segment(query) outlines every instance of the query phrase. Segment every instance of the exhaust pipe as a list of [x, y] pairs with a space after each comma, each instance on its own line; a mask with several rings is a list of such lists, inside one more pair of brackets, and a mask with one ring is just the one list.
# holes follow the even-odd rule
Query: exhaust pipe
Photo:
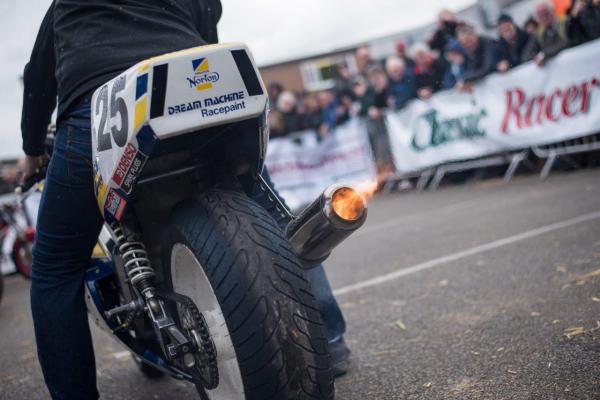
[[350, 187], [341, 185], [333, 185], [326, 189], [312, 204], [307, 207], [294, 219], [288, 225], [286, 229], [286, 235], [295, 253], [305, 264], [305, 269], [310, 269], [326, 259], [333, 249], [364, 224], [367, 216], [367, 207], [365, 198], [356, 190]]

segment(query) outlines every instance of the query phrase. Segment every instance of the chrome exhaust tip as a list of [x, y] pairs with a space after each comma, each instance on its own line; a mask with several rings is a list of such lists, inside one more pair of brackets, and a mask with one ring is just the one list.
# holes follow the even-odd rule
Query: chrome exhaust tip
[[327, 188], [313, 203], [308, 206], [294, 219], [288, 225], [286, 229], [286, 235], [295, 253], [303, 262], [306, 269], [310, 269], [326, 259], [333, 249], [363, 225], [367, 216], [367, 206], [366, 199], [354, 188], [344, 185], [334, 185]]

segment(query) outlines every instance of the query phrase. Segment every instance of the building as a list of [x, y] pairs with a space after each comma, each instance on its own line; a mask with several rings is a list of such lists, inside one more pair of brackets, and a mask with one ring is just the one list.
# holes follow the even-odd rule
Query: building
[[[383, 59], [394, 53], [396, 43], [401, 39], [409, 45], [417, 41], [426, 39], [435, 27], [435, 22], [428, 25], [360, 43], [325, 54], [316, 54], [301, 58], [260, 67], [261, 74], [267, 85], [274, 82], [279, 82], [288, 90], [298, 92], [323, 90], [333, 87], [335, 78], [335, 66], [345, 61], [351, 72], [357, 71], [358, 67], [354, 54], [359, 47], [368, 46], [376, 59]], [[477, 3], [457, 13], [459, 19], [470, 22], [481, 31], [492, 36], [496, 36], [495, 29], [496, 21], [502, 11], [510, 13], [518, 24], [522, 24], [531, 14], [533, 0], [478, 0]]]

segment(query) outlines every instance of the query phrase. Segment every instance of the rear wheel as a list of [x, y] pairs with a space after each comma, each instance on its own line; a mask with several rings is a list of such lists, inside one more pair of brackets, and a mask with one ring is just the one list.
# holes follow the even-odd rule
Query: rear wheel
[[163, 237], [162, 248], [165, 284], [167, 288], [191, 298], [204, 316], [217, 352], [219, 383], [215, 389], [206, 392], [208, 398], [233, 400], [242, 399], [333, 399], [333, 383], [326, 337], [319, 312], [306, 277], [277, 224], [265, 210], [241, 193], [231, 191], [213, 190], [198, 199], [177, 207]]

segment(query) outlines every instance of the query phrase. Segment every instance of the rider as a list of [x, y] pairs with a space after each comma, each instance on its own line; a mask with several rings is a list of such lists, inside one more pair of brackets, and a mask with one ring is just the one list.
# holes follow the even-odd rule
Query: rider
[[[22, 123], [23, 147], [26, 157], [26, 177], [33, 175], [45, 163], [44, 141], [49, 121], [58, 101], [57, 134], [53, 156], [49, 165], [38, 217], [31, 289], [31, 304], [39, 359], [49, 391], [54, 399], [98, 399], [94, 355], [84, 300], [84, 274], [103, 222], [93, 192], [90, 121], [90, 98], [95, 89], [143, 59], [178, 50], [218, 42], [216, 25], [223, 11], [219, 0], [54, 0], [42, 22], [30, 59], [24, 71], [24, 93]], [[349, 352], [343, 341], [345, 324], [322, 267], [310, 271], [310, 279], [326, 325], [334, 366], [334, 373], [343, 373]], [[258, 194], [255, 199], [264, 204]]]

